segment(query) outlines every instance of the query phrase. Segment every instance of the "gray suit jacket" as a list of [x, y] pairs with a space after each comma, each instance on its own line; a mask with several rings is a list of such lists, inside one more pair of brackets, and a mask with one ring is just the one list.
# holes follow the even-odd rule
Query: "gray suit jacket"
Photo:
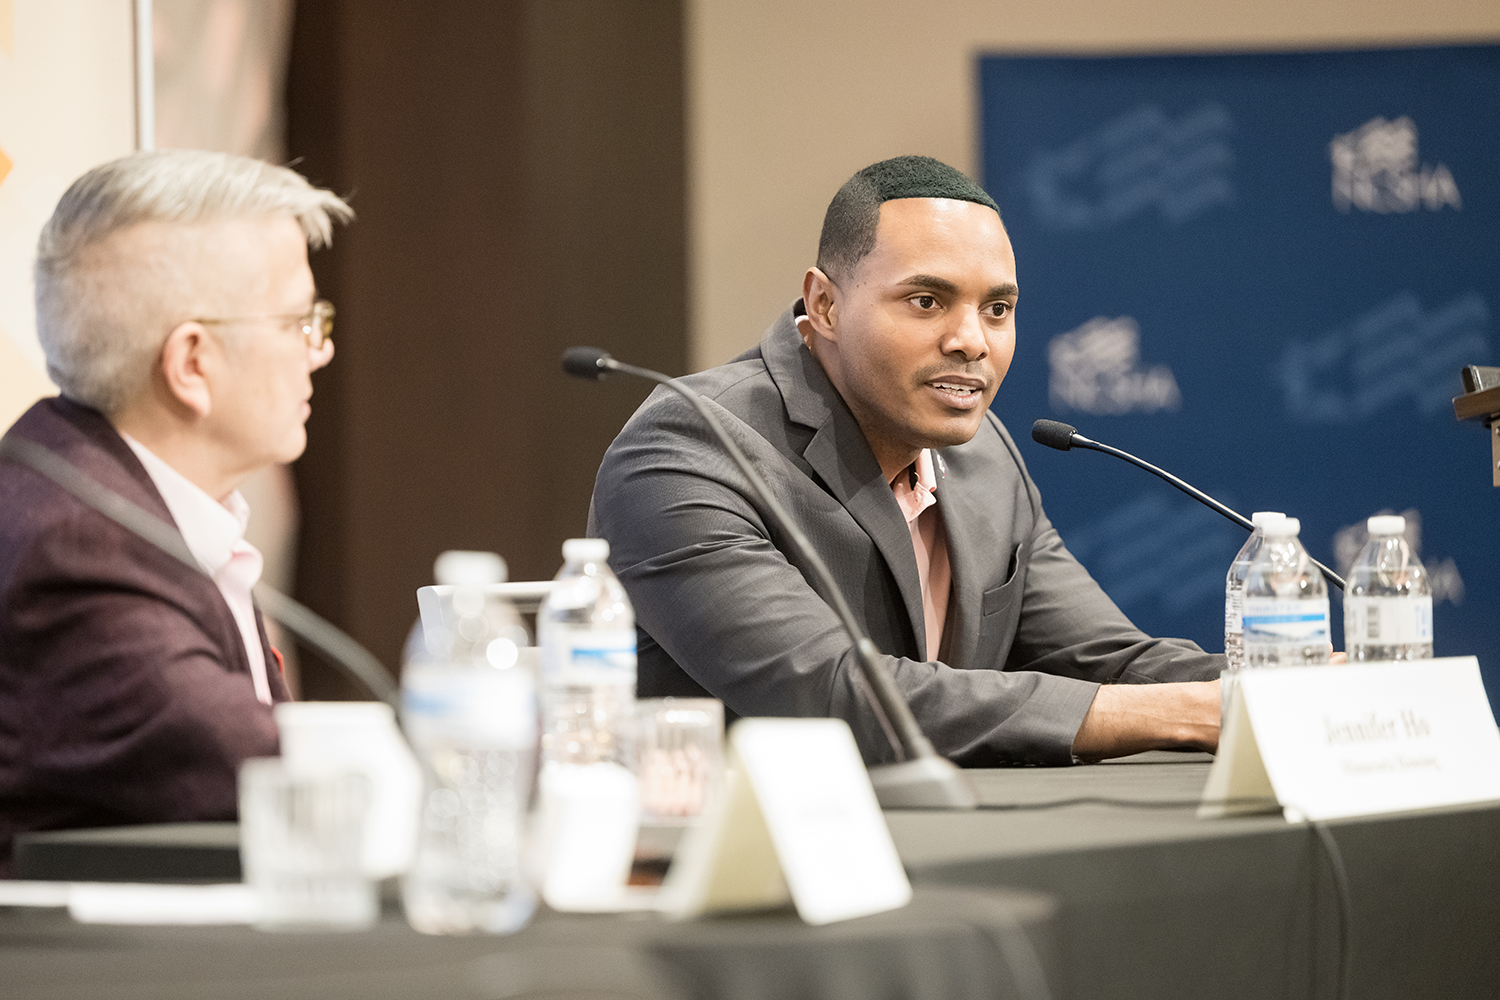
[[[1068, 552], [1046, 516], [1012, 438], [991, 412], [971, 442], [937, 450], [944, 473], [937, 490], [952, 566], [952, 587], [940, 662], [927, 661], [918, 571], [906, 521], [854, 417], [795, 330], [790, 309], [769, 330], [758, 347], [732, 362], [689, 378], [824, 558], [938, 751], [961, 764], [1070, 763], [1072, 742], [1100, 683], [1213, 679], [1225, 661], [1184, 640], [1154, 639], [1136, 629]], [[589, 532], [611, 542], [611, 563], [634, 603], [639, 631], [640, 696], [712, 694], [741, 716], [839, 716], [850, 723], [867, 762], [894, 758], [859, 688], [853, 647], [830, 606], [727, 456], [686, 401], [659, 387], [632, 417], [606, 454], [595, 484]]]

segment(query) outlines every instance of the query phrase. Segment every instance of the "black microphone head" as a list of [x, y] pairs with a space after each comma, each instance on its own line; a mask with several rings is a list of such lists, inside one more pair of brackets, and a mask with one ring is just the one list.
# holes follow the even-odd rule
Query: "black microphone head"
[[1070, 450], [1073, 443], [1072, 439], [1077, 432], [1075, 427], [1058, 421], [1044, 419], [1040, 419], [1034, 422], [1032, 430], [1033, 440], [1042, 445], [1062, 451]]
[[601, 379], [609, 372], [604, 363], [612, 359], [607, 352], [597, 348], [582, 346], [574, 346], [565, 350], [561, 358], [561, 364], [564, 371], [569, 374], [580, 378]]

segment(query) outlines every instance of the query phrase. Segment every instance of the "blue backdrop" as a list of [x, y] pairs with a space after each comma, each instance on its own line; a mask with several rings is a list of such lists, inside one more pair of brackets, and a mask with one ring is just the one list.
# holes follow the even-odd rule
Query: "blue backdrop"
[[[1270, 508], [1301, 517], [1308, 551], [1342, 571], [1363, 541], [1363, 519], [1380, 511], [1404, 513], [1434, 582], [1436, 655], [1478, 654], [1493, 703], [1500, 692], [1500, 490], [1491, 485], [1487, 432], [1452, 417], [1463, 364], [1495, 363], [1495, 310], [1500, 300], [1500, 46], [1298, 54], [1121, 58], [987, 57], [981, 59], [983, 182], [1000, 204], [1017, 253], [1020, 296], [1017, 356], [994, 406], [1021, 443], [1050, 515], [1070, 547], [1137, 625], [1222, 650], [1223, 575], [1246, 533], [1141, 471], [1092, 452], [1051, 452], [1028, 439], [1031, 421], [1047, 415], [1162, 465], [1243, 512]], [[1342, 613], [1334, 590], [1334, 633], [1342, 649]]]

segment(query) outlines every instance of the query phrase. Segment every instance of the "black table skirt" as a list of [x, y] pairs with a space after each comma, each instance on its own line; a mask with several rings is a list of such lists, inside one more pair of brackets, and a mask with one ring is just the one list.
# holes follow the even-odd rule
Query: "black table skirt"
[[[1440, 810], [1327, 824], [1350, 878], [1349, 912], [1341, 917], [1327, 853], [1310, 830], [1274, 816], [1198, 821], [1191, 805], [1149, 809], [1087, 804], [967, 813], [889, 811], [887, 821], [918, 892], [911, 908], [826, 928], [807, 928], [789, 914], [716, 919], [676, 925], [653, 919], [544, 916], [513, 938], [425, 939], [394, 919], [365, 934], [282, 937], [241, 929], [80, 928], [59, 916], [13, 911], [0, 917], [0, 997], [143, 996], [541, 996], [552, 986], [575, 992], [617, 983], [615, 995], [678, 997], [953, 997], [1018, 995], [1016, 975], [1039, 962], [1053, 998], [1332, 997], [1337, 980], [1341, 928], [1350, 935], [1350, 998], [1500, 997], [1500, 806]], [[1091, 767], [971, 771], [987, 805], [1036, 806], [1084, 796], [1143, 802], [1196, 801], [1207, 777], [1207, 756], [1156, 753]], [[191, 838], [197, 851], [233, 851], [233, 835], [222, 828]], [[1023, 926], [1039, 959], [1018, 958], [1015, 922]]]
[[235, 1000], [296, 998], [346, 1000], [582, 997], [654, 1000], [798, 1000], [802, 998], [978, 1000], [1049, 995], [1037, 985], [1060, 980], [1054, 902], [1039, 894], [921, 886], [908, 908], [822, 927], [809, 927], [789, 911], [671, 923], [650, 914], [618, 917], [545, 914], [511, 937], [427, 937], [410, 930], [396, 913], [365, 932], [273, 934], [240, 927], [164, 928], [80, 926], [58, 911], [0, 910], [0, 995], [10, 1000]]
[[[1006, 886], [1044, 892], [1060, 900], [1065, 988], [1073, 998], [1332, 997], [1338, 974], [1340, 915], [1328, 854], [1310, 829], [1275, 816], [1199, 821], [1193, 808], [1147, 809], [1079, 805], [1028, 811], [984, 811], [967, 814], [889, 812], [887, 820], [914, 881], [971, 887]], [[1350, 998], [1500, 997], [1500, 804], [1334, 822], [1326, 824], [1349, 874]], [[1198, 799], [1208, 774], [1208, 756], [1155, 753], [1090, 767], [973, 772], [985, 803], [1023, 806], [1094, 795], [1142, 802]]]

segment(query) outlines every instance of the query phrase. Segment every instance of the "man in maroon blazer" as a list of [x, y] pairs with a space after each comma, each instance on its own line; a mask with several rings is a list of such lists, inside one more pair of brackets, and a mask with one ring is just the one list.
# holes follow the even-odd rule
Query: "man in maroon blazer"
[[305, 446], [312, 371], [331, 360], [331, 306], [316, 299], [306, 248], [328, 243], [333, 222], [353, 217], [346, 203], [283, 168], [223, 154], [165, 151], [136, 154], [91, 170], [70, 187], [40, 236], [36, 269], [38, 334], [61, 396], [36, 403], [5, 435], [43, 446], [94, 481], [178, 530], [200, 573], [118, 525], [26, 465], [0, 457], [0, 876], [9, 873], [13, 836], [31, 830], [135, 823], [234, 818], [239, 762], [278, 751], [271, 706], [289, 695], [250, 594], [262, 562], [242, 536], [249, 512], [236, 487], [258, 468], [298, 458]]

